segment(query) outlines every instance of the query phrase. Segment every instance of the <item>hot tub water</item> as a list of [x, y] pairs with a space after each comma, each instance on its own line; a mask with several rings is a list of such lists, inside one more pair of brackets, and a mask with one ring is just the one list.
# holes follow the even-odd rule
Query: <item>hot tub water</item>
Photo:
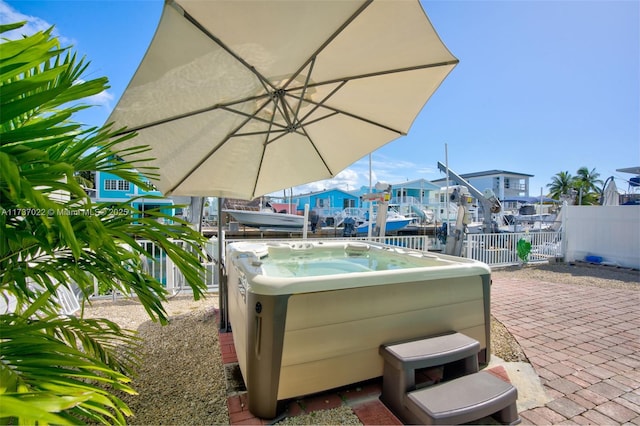
[[262, 275], [276, 277], [307, 277], [362, 272], [384, 271], [444, 265], [448, 264], [430, 255], [425, 256], [416, 254], [412, 257], [407, 256], [402, 250], [389, 250], [373, 249], [368, 245], [358, 245], [352, 244], [343, 248], [306, 246], [296, 249], [290, 247], [270, 246], [268, 250], [268, 254], [260, 259]]

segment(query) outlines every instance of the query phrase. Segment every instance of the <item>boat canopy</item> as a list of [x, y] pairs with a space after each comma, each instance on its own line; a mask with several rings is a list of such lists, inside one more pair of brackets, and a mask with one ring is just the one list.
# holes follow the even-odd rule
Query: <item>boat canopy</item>
[[500, 201], [503, 202], [516, 202], [520, 203], [531, 204], [540, 203], [541, 199], [543, 203], [560, 203], [560, 201], [558, 200], [547, 197], [542, 197], [528, 196], [530, 197], [522, 196], [516, 196], [512, 197], [508, 197]]

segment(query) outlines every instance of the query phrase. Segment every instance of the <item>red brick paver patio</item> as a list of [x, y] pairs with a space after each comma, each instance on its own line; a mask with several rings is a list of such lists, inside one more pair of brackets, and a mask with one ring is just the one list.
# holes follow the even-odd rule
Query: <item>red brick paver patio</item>
[[640, 425], [640, 282], [638, 286], [639, 291], [509, 279], [494, 278], [492, 288], [492, 313], [516, 338], [539, 376], [547, 394], [553, 399], [543, 407], [534, 408], [520, 413], [524, 424], [633, 424]]

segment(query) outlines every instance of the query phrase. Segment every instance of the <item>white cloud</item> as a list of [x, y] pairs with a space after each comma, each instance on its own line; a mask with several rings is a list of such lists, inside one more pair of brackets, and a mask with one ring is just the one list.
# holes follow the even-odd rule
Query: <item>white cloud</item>
[[[392, 184], [396, 184], [411, 180], [418, 179], [422, 177], [428, 179], [427, 174], [432, 176], [436, 172], [435, 167], [424, 166], [423, 164], [417, 164], [411, 161], [393, 159], [382, 154], [376, 153], [372, 154], [371, 169], [371, 181], [373, 186], [378, 182], [384, 182]], [[351, 165], [333, 178], [295, 187], [293, 190], [294, 194], [301, 194], [329, 189], [337, 188], [350, 191], [369, 186], [369, 161], [367, 156]]]
[[[1, 38], [12, 39], [16, 39], [20, 38], [24, 35], [28, 36], [48, 29], [53, 25], [38, 17], [27, 15], [21, 13], [3, 1], [0, 0], [0, 23], [5, 24], [17, 23], [18, 22], [27, 21], [25, 25], [20, 28], [1, 34]], [[63, 36], [58, 33], [57, 29], [54, 28], [53, 35], [58, 37], [59, 40], [62, 47], [66, 47], [74, 43], [72, 39]]]
[[296, 194], [320, 191], [327, 189], [331, 189], [338, 188], [347, 191], [351, 191], [360, 188], [364, 183], [362, 182], [363, 176], [355, 170], [351, 168], [347, 168], [332, 178], [311, 183], [295, 187], [293, 192]]
[[114, 96], [106, 90], [102, 92], [87, 98], [83, 101], [90, 104], [105, 108], [109, 111], [113, 110], [112, 103], [113, 99], [114, 101]]

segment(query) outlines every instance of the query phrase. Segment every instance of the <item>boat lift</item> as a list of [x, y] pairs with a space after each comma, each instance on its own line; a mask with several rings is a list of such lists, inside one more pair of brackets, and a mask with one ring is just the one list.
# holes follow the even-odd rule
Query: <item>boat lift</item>
[[499, 213], [502, 209], [501, 204], [494, 193], [491, 189], [487, 189], [483, 192], [479, 191], [463, 178], [451, 170], [441, 162], [436, 163], [440, 171], [448, 173], [447, 179], [450, 177], [459, 185], [450, 196], [450, 200], [458, 205], [458, 214], [455, 227], [452, 234], [453, 238], [447, 239], [445, 251], [448, 254], [460, 256], [462, 252], [462, 246], [464, 238], [464, 233], [466, 226], [469, 222], [468, 217], [468, 207], [471, 203], [469, 195], [475, 197], [482, 206], [483, 214], [483, 233], [488, 233], [493, 232], [493, 225], [492, 214]]
[[455, 182], [459, 185], [466, 187], [471, 196], [475, 197], [482, 206], [483, 212], [483, 233], [490, 233], [493, 227], [492, 216], [490, 215], [499, 213], [502, 209], [500, 201], [497, 198], [495, 194], [491, 189], [487, 189], [483, 192], [481, 192], [474, 187], [467, 181], [440, 162], [438, 162], [438, 167], [440, 171], [448, 173]]
[[[387, 215], [389, 202], [391, 198], [391, 185], [386, 183], [378, 182], [374, 187], [381, 192], [371, 193], [365, 194], [361, 196], [361, 200], [371, 202], [376, 201], [378, 202], [377, 207], [376, 220], [375, 225], [371, 231], [371, 236], [376, 237], [385, 236]], [[369, 218], [369, 226], [371, 226], [371, 218]]]
[[462, 252], [465, 235], [465, 229], [469, 222], [468, 208], [471, 203], [471, 199], [467, 187], [463, 186], [455, 186], [450, 196], [450, 201], [457, 204], [457, 216], [455, 226], [451, 234], [446, 240], [445, 253], [446, 254], [457, 256], [461, 256]]

